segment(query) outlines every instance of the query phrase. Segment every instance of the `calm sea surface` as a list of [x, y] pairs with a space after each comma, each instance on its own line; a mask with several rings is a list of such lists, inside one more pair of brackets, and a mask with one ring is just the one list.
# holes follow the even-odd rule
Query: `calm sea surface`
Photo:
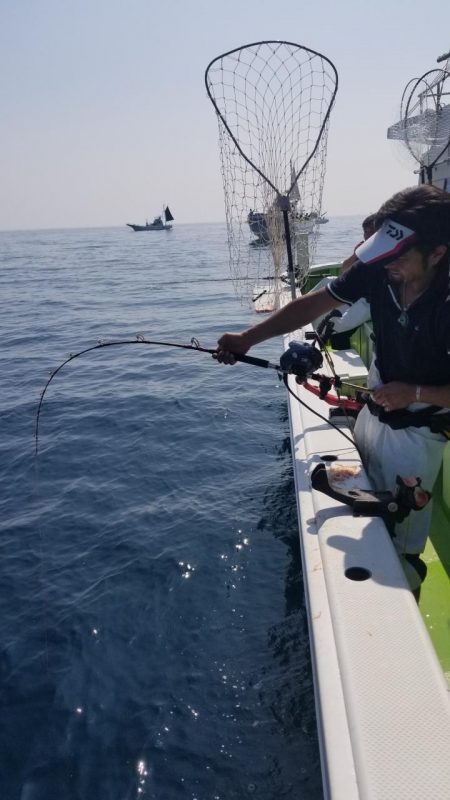
[[[67, 357], [102, 340], [132, 338], [140, 331], [150, 338], [189, 343], [192, 336], [210, 348], [225, 329], [237, 330], [256, 321], [250, 308], [237, 300], [229, 279], [225, 225], [176, 225], [172, 231], [134, 234], [127, 228], [0, 233], [1, 342], [0, 435], [0, 797], [4, 800], [242, 800], [250, 796], [265, 800], [320, 800], [322, 792], [284, 388], [274, 373], [242, 365], [225, 369], [207, 355], [180, 350], [138, 345], [98, 349], [66, 365], [49, 386], [40, 418], [39, 455], [34, 459], [34, 427], [39, 396], [51, 371]], [[348, 255], [360, 235], [360, 217], [346, 217], [322, 225], [316, 261], [332, 260]], [[278, 360], [282, 342], [272, 341], [259, 348], [257, 354]]]

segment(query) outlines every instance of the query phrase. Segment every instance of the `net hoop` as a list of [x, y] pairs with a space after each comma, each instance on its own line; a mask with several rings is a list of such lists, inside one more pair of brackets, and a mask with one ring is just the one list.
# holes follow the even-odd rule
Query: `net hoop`
[[440, 162], [450, 143], [450, 106], [441, 104], [442, 98], [450, 92], [444, 92], [444, 85], [450, 77], [450, 72], [444, 69], [434, 69], [426, 71], [420, 78], [413, 78], [407, 83], [403, 92], [400, 107], [400, 124], [397, 138], [404, 143], [409, 153], [420, 167], [422, 172], [422, 181], [426, 172], [429, 183], [432, 179], [433, 168]]
[[[299, 240], [311, 237], [303, 249], [306, 253], [302, 266], [303, 273], [307, 273], [318, 224], [321, 220], [321, 207], [329, 120], [338, 87], [338, 75], [333, 63], [321, 53], [293, 42], [282, 40], [262, 40], [229, 50], [211, 60], [205, 71], [205, 83], [207, 94], [214, 108], [218, 122], [231, 269], [238, 281], [251, 281], [269, 271], [274, 281], [279, 281], [287, 257], [291, 288], [295, 295], [294, 258], [298, 266]], [[257, 239], [245, 242], [246, 225]], [[270, 258], [264, 259], [263, 248], [270, 249]], [[248, 245], [255, 246], [251, 257]], [[247, 275], [242, 264], [247, 259]]]
[[[208, 65], [205, 71], [205, 82], [206, 90], [219, 118], [236, 146], [241, 155], [249, 164], [272, 188], [279, 195], [289, 196], [301, 175], [316, 152], [321, 138], [329, 119], [338, 88], [338, 73], [332, 61], [319, 52], [293, 42], [282, 40], [263, 40], [256, 42], [250, 43], [223, 53], [212, 60]], [[242, 149], [219, 108], [211, 92], [208, 77], [210, 70], [214, 64], [226, 57], [245, 49], [262, 45], [271, 45], [269, 44], [281, 45], [285, 45], [301, 49], [314, 55], [320, 58], [330, 66], [334, 74], [335, 80], [335, 87], [330, 102], [329, 107], [326, 113], [318, 135], [316, 143], [313, 150], [294, 178], [288, 190], [284, 192], [274, 185], [270, 179], [262, 172], [258, 166], [251, 161]]]

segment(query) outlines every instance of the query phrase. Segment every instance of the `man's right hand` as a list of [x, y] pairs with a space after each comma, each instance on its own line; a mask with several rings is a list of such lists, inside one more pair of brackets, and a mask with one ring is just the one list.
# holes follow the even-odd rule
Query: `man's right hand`
[[243, 333], [226, 333], [219, 338], [217, 345], [217, 349], [213, 356], [217, 360], [222, 363], [229, 364], [235, 364], [236, 360], [233, 354], [236, 353], [243, 355], [250, 349], [250, 345], [246, 342], [246, 335], [244, 331]]

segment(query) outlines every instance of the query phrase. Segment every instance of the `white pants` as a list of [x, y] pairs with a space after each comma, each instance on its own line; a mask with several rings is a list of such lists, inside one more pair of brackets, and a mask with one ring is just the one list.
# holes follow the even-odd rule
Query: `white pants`
[[[354, 431], [355, 439], [365, 467], [375, 490], [392, 491], [396, 488], [396, 475], [405, 477], [412, 476], [422, 478], [422, 487], [431, 492], [441, 467], [446, 439], [440, 434], [431, 432], [428, 427], [415, 428], [411, 427], [398, 430], [394, 430], [371, 413], [366, 405], [358, 415]], [[394, 543], [398, 553], [418, 554], [423, 552], [428, 534], [432, 511], [432, 500], [422, 510], [410, 512], [403, 522], [396, 524]]]

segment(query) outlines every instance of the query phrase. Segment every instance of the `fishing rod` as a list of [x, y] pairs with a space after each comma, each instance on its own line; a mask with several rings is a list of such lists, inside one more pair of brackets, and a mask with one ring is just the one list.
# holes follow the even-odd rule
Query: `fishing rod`
[[[237, 353], [233, 353], [234, 358], [238, 361], [257, 367], [275, 370], [279, 376], [284, 382], [287, 389], [297, 400], [301, 404], [336, 430], [355, 447], [355, 442], [328, 419], [302, 401], [289, 387], [287, 381], [287, 375], [295, 375], [297, 382], [303, 384], [305, 388], [316, 393], [315, 388], [308, 383], [307, 378], [322, 381], [327, 378], [316, 372], [323, 364], [322, 352], [312, 344], [294, 341], [289, 344], [288, 350], [281, 356], [279, 365], [268, 360], [252, 356]], [[208, 348], [202, 347], [196, 338], [192, 337], [189, 344], [149, 339], [139, 333], [134, 339], [127, 339], [112, 341], [101, 341], [76, 353], [72, 353], [57, 367], [51, 373], [41, 393], [36, 415], [35, 430], [35, 454], [38, 455], [39, 426], [44, 398], [51, 383], [58, 373], [70, 362], [90, 352], [106, 348], [128, 345], [150, 345], [177, 348], [216, 356], [217, 352], [216, 348]], [[343, 405], [344, 397], [339, 403], [330, 395], [322, 390], [317, 392], [322, 399], [331, 404]], [[328, 380], [340, 386], [345, 384], [334, 373], [334, 377]]]
[[[343, 503], [352, 507], [355, 514], [374, 516], [382, 516], [387, 522], [401, 521], [409, 512], [423, 507], [430, 500], [430, 493], [422, 489], [420, 478], [402, 478], [397, 475], [397, 489], [393, 492], [373, 492], [358, 489], [340, 490], [330, 484], [325, 463], [320, 463], [314, 470], [311, 477], [312, 487]], [[335, 424], [305, 403], [288, 385], [288, 374], [295, 375], [296, 381], [308, 388], [307, 378], [322, 378], [314, 371], [323, 364], [322, 352], [310, 343], [293, 341], [282, 355], [279, 364], [275, 364], [265, 359], [234, 353], [233, 357], [237, 360], [254, 366], [275, 369], [291, 395], [303, 406], [336, 430], [357, 449], [356, 443]], [[41, 394], [36, 417], [35, 438], [35, 456], [38, 452], [39, 421], [45, 394], [51, 382], [66, 364], [85, 354], [102, 348], [127, 345], [153, 345], [178, 348], [217, 356], [217, 350], [200, 346], [198, 340], [193, 337], [190, 344], [186, 344], [147, 339], [140, 334], [134, 339], [100, 342], [71, 355], [52, 372]], [[326, 394], [322, 399], [328, 400]]]
[[[214, 355], [217, 351], [213, 349], [202, 347], [195, 337], [192, 338], [190, 344], [186, 344], [157, 340], [148, 339], [139, 333], [134, 339], [128, 339], [112, 341], [99, 341], [97, 344], [84, 349], [76, 353], [72, 353], [56, 368], [51, 373], [41, 393], [36, 415], [35, 430], [35, 453], [38, 454], [39, 422], [45, 395], [49, 386], [58, 373], [70, 362], [86, 354], [100, 349], [119, 346], [130, 345], [151, 345], [176, 348]], [[272, 364], [268, 361], [250, 356], [235, 354], [236, 359], [255, 366], [278, 369], [278, 365]]]

